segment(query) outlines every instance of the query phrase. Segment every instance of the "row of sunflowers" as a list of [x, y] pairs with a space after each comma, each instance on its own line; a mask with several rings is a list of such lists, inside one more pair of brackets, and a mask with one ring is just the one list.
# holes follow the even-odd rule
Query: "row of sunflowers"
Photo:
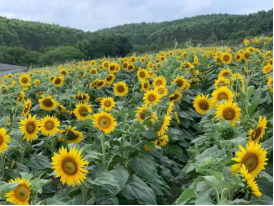
[[35, 204], [39, 205], [64, 204], [252, 204], [273, 204], [273, 173], [272, 169], [273, 153], [273, 119], [273, 66], [272, 37], [261, 37], [253, 39], [246, 39], [238, 48], [218, 47], [177, 49], [151, 54], [121, 58], [105, 58], [88, 61], [73, 62], [57, 66], [31, 70], [27, 73], [6, 74], [0, 77], [0, 161], [1, 176], [0, 189], [1, 204], [15, 204], [20, 205]]

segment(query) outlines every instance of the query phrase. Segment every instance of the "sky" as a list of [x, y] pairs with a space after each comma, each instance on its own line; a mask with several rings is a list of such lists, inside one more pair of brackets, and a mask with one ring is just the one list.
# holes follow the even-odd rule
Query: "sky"
[[0, 16], [30, 21], [36, 21], [70, 27], [80, 29], [86, 31], [95, 31], [101, 29], [130, 23], [153, 22], [157, 22], [168, 21], [205, 14], [225, 13], [232, 14], [248, 14], [263, 10], [268, 10], [273, 8], [273, 0], [0, 0]]

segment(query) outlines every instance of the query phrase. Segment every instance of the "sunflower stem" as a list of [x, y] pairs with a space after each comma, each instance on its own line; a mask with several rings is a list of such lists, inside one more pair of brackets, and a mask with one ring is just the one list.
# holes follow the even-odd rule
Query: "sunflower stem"
[[3, 167], [1, 173], [1, 180], [4, 181], [4, 177], [5, 163], [5, 158], [4, 154], [5, 153], [1, 154], [1, 159], [3, 162]]
[[106, 154], [105, 140], [105, 134], [103, 133], [101, 140], [101, 144], [103, 155], [103, 164], [106, 169], [107, 164], [106, 166], [106, 156], [105, 152]]

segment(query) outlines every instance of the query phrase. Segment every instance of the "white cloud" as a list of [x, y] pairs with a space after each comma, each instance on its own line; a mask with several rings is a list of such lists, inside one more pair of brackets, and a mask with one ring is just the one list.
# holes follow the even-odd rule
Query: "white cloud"
[[15, 18], [16, 18], [16, 14], [14, 13], [0, 13], [0, 16], [5, 17], [10, 19]]

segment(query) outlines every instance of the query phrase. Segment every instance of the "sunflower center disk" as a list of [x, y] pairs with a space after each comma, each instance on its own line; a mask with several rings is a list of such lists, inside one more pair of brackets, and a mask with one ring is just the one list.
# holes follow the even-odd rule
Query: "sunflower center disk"
[[45, 128], [48, 130], [52, 130], [54, 127], [54, 123], [50, 121], [45, 124]]
[[163, 94], [164, 93], [164, 89], [159, 89], [158, 92], [158, 94]]
[[32, 122], [28, 122], [26, 126], [26, 129], [29, 134], [30, 132], [30, 134], [34, 132], [36, 128], [35, 124]]
[[105, 107], [110, 107], [111, 106], [111, 102], [109, 101], [107, 101], [104, 103]]
[[79, 108], [79, 112], [81, 116], [85, 116], [84, 117], [88, 115], [88, 112], [87, 108], [82, 106], [82, 107]]
[[224, 56], [224, 58], [222, 58], [226, 61], [230, 60], [229, 59], [229, 57], [228, 56]]
[[156, 99], [155, 95], [149, 95], [148, 100], [151, 102], [155, 101]]
[[49, 99], [45, 99], [43, 102], [43, 104], [47, 107], [52, 107], [53, 105], [52, 101]]
[[252, 134], [252, 140], [255, 140], [260, 136], [261, 132], [261, 127], [257, 127], [259, 128], [256, 128]]
[[62, 162], [62, 168], [65, 173], [69, 175], [75, 175], [77, 173], [78, 169], [76, 162], [71, 158], [65, 158]]
[[28, 84], [28, 79], [27, 78], [23, 78], [22, 81], [22, 82], [26, 84], [27, 82]]
[[15, 191], [15, 195], [17, 199], [23, 202], [26, 201], [29, 195], [29, 188], [26, 186], [21, 184], [19, 185], [18, 185]]
[[144, 72], [140, 72], [140, 77], [143, 78], [145, 77], [145, 73]]
[[254, 154], [248, 154], [244, 157], [243, 161], [243, 165], [244, 163], [246, 167], [248, 171], [248, 172], [252, 172], [255, 168], [256, 170], [256, 168], [258, 164], [258, 157]]
[[202, 99], [199, 103], [199, 107], [203, 110], [207, 110], [209, 107], [209, 105], [207, 101], [203, 100]]
[[56, 84], [60, 84], [61, 83], [61, 79], [59, 78], [58, 77], [55, 81]]
[[235, 116], [235, 111], [233, 110], [234, 109], [228, 108], [224, 110], [223, 115], [225, 120], [232, 120]]
[[120, 84], [117, 88], [118, 93], [119, 92], [123, 92], [124, 91], [124, 87], [121, 85]]
[[67, 136], [68, 138], [66, 139], [70, 140], [74, 140], [78, 138], [78, 135], [72, 131], [68, 131]]
[[181, 80], [179, 80], [176, 82], [178, 87], [182, 87], [183, 85], [183, 81]]
[[218, 101], [227, 100], [228, 99], [228, 95], [227, 94], [222, 92], [222, 93], [219, 94], [217, 98], [218, 98]]
[[108, 118], [104, 117], [99, 120], [99, 125], [103, 128], [108, 128], [110, 125], [110, 120]]

